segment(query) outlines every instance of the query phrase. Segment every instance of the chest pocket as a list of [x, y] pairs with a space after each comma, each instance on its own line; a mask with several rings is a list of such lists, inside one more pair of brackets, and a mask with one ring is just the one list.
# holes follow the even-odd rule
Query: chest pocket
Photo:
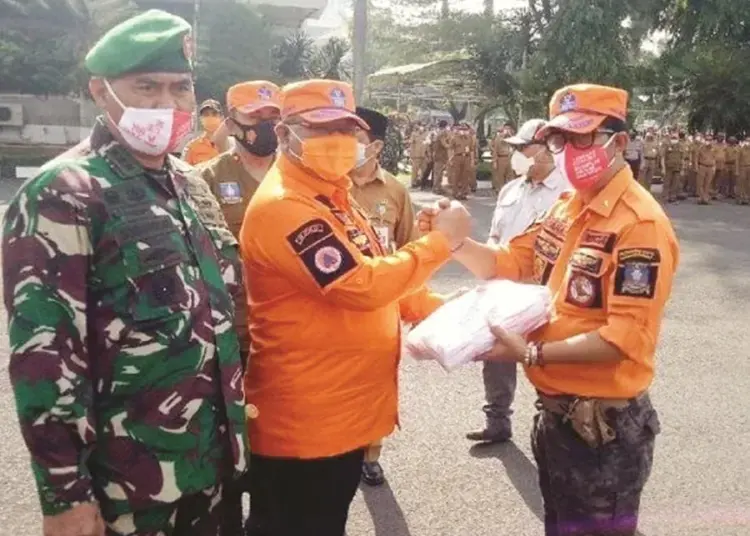
[[580, 247], [574, 251], [570, 259], [562, 288], [565, 294], [565, 303], [581, 308], [596, 309], [603, 309], [605, 305], [605, 297], [607, 293], [607, 281], [612, 269], [611, 260], [611, 255], [592, 248]]
[[157, 322], [185, 312], [189, 308], [190, 298], [186, 289], [190, 281], [187, 273], [191, 259], [181, 227], [155, 201], [150, 194], [122, 201], [117, 186], [109, 189], [105, 195], [106, 208], [109, 218], [98, 246], [91, 276], [91, 289], [99, 307], [114, 312], [114, 316], [125, 318], [133, 322]]

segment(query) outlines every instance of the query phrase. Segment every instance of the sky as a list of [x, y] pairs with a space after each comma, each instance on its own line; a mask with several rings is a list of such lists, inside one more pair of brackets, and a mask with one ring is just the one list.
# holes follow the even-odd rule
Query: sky
[[[304, 26], [309, 34], [315, 39], [324, 40], [335, 35], [346, 38], [348, 34], [346, 26], [346, 14], [351, 11], [352, 0], [328, 0], [327, 6], [319, 19], [306, 21]], [[452, 8], [463, 11], [476, 13], [483, 12], [483, 0], [449, 0]], [[657, 32], [643, 43], [642, 50], [659, 54], [660, 47], [658, 43], [667, 37], [665, 33]], [[495, 10], [499, 11], [523, 7], [528, 4], [527, 0], [495, 0]], [[378, 5], [388, 4], [391, 0], [375, 0]]]
[[[323, 33], [327, 30], [333, 31], [338, 29], [345, 25], [346, 21], [344, 16], [351, 8], [352, 0], [328, 0], [328, 5], [318, 20], [311, 20], [307, 21], [306, 26], [312, 29], [315, 29], [315, 33]], [[451, 7], [460, 11], [473, 12], [477, 13], [483, 10], [483, 0], [450, 0]], [[497, 11], [521, 7], [527, 5], [527, 0], [495, 0], [495, 6]], [[388, 4], [390, 0], [378, 0], [376, 4]]]

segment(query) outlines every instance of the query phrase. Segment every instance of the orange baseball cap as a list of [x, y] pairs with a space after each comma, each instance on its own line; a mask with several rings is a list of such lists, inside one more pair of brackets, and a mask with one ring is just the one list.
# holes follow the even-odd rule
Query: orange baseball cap
[[281, 106], [281, 119], [285, 120], [291, 117], [300, 117], [305, 123], [316, 124], [324, 124], [343, 119], [350, 119], [356, 122], [362, 129], [369, 130], [367, 123], [356, 114], [354, 94], [351, 85], [344, 82], [328, 80], [309, 80], [288, 84], [282, 89]]
[[280, 111], [280, 88], [276, 85], [267, 81], [251, 81], [237, 84], [229, 88], [227, 92], [227, 107], [229, 110], [234, 109], [244, 114], [253, 113], [264, 108], [270, 108]]
[[577, 133], [585, 133], [592, 132], [602, 124], [607, 117], [613, 117], [625, 121], [627, 116], [628, 93], [624, 90], [612, 87], [589, 84], [578, 84], [565, 87], [555, 92], [550, 102], [549, 107], [550, 120], [537, 132], [537, 138], [543, 137], [550, 129], [557, 129]]

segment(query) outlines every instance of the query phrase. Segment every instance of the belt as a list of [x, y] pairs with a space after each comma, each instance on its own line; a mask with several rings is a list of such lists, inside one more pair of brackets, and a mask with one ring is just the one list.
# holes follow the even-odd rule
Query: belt
[[[542, 408], [556, 415], [567, 416], [579, 400], [585, 399], [585, 397], [577, 397], [569, 395], [551, 396], [538, 392], [539, 401]], [[603, 411], [614, 409], [620, 410], [628, 407], [632, 404], [648, 396], [646, 392], [630, 399], [596, 399]]]
[[700, 166], [707, 167], [713, 167], [716, 165], [714, 164], [699, 163], [698, 165]]
[[645, 160], [656, 160], [656, 157], [645, 157]]

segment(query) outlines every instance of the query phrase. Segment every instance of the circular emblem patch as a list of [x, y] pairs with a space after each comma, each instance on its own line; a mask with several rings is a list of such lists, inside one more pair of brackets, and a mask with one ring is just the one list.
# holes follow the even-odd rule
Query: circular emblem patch
[[572, 275], [569, 285], [569, 296], [573, 302], [582, 306], [589, 306], [593, 304], [595, 297], [595, 288], [589, 277], [582, 275]]
[[330, 246], [326, 246], [315, 252], [314, 261], [316, 268], [325, 274], [330, 274], [336, 272], [341, 267], [343, 259], [341, 252], [337, 248]]

